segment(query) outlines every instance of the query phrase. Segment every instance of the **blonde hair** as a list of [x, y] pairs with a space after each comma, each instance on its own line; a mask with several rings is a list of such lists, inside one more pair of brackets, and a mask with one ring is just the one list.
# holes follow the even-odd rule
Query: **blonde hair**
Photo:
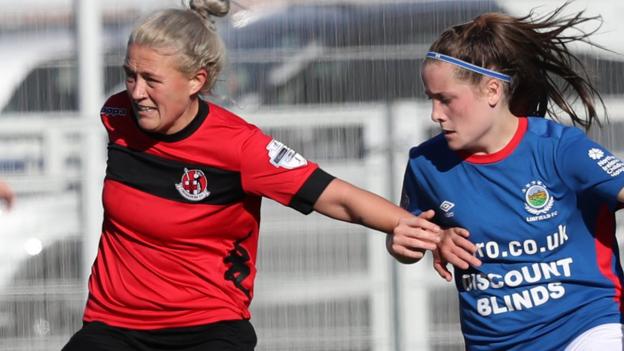
[[223, 17], [229, 12], [229, 0], [190, 0], [187, 9], [171, 9], [163, 10], [153, 13], [136, 26], [130, 35], [127, 46], [134, 44], [147, 46], [167, 54], [177, 55], [178, 68], [182, 73], [191, 76], [204, 67], [208, 73], [208, 77], [202, 89], [202, 93], [209, 93], [225, 63], [225, 47], [216, 30], [213, 16]]

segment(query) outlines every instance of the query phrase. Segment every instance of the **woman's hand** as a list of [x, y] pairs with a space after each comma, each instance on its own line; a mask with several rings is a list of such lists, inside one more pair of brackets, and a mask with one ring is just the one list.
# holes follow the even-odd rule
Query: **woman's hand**
[[449, 228], [443, 230], [440, 234], [441, 239], [437, 246], [437, 249], [433, 251], [433, 264], [434, 268], [442, 278], [448, 281], [452, 280], [452, 274], [447, 268], [447, 264], [450, 263], [461, 269], [468, 269], [470, 266], [477, 267], [481, 265], [481, 261], [473, 255], [477, 249], [475, 245], [468, 240], [469, 233], [466, 229], [460, 228]]
[[386, 245], [388, 252], [400, 262], [408, 264], [418, 262], [424, 255], [427, 250], [435, 250], [441, 239], [441, 229], [435, 224], [429, 221], [434, 217], [435, 213], [432, 209], [422, 213], [418, 216], [400, 218], [392, 233], [387, 236]]
[[0, 182], [0, 200], [4, 201], [7, 209], [11, 209], [12, 205], [14, 201], [14, 194], [10, 187], [5, 182], [1, 181]]

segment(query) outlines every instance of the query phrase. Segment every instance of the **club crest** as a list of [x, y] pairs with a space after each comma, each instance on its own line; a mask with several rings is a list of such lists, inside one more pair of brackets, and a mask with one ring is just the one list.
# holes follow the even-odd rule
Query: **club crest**
[[550, 211], [553, 207], [554, 201], [547, 188], [541, 181], [533, 181], [527, 184], [523, 190], [525, 197], [525, 210], [533, 215], [537, 215], [546, 213]]
[[184, 173], [181, 179], [181, 182], [175, 185], [176, 188], [181, 195], [186, 199], [192, 201], [200, 201], [204, 199], [210, 195], [210, 193], [207, 189], [207, 179], [203, 171], [197, 169], [193, 169], [189, 170], [185, 168]]

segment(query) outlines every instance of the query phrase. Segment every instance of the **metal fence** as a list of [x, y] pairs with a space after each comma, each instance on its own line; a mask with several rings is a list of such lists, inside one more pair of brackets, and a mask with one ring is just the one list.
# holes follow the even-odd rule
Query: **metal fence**
[[[258, 350], [395, 350], [393, 327], [398, 320], [400, 340], [404, 350], [461, 350], [462, 345], [454, 287], [434, 275], [429, 258], [416, 265], [398, 267], [398, 281], [392, 281], [392, 261], [385, 251], [383, 235], [352, 224], [336, 223], [316, 214], [305, 216], [269, 200], [264, 200], [259, 250], [256, 296], [252, 305], [253, 321], [259, 336]], [[81, 160], [104, 151], [83, 148], [85, 126], [76, 120], [40, 117], [18, 122], [10, 118], [0, 121], [0, 143], [8, 156], [2, 165], [2, 174], [15, 188], [19, 195], [15, 211], [0, 215], [2, 254], [0, 260], [0, 350], [57, 350], [80, 325], [85, 296], [84, 277], [89, 268], [82, 260], [83, 242], [81, 185], [83, 180]], [[346, 107], [298, 107], [239, 113], [277, 138], [299, 150], [333, 174], [389, 198], [397, 198], [407, 150], [427, 137], [431, 126], [427, 121], [428, 103], [407, 101], [391, 104], [371, 104]], [[624, 145], [608, 131], [597, 136], [614, 141], [613, 150], [623, 152]], [[622, 126], [619, 111], [614, 111], [611, 125], [606, 130], [617, 131]], [[392, 316], [395, 301], [399, 307], [397, 316]], [[394, 174], [397, 179], [390, 180], [388, 174]], [[392, 173], [387, 165], [395, 165]]]

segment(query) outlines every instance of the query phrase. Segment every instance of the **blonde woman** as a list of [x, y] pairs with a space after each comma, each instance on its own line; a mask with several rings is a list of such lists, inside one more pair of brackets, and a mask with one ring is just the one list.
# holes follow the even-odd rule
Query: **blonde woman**
[[187, 9], [174, 9], [157, 12], [138, 25], [129, 38], [125, 63], [127, 90], [109, 98], [100, 113], [109, 137], [108, 162], [103, 192], [104, 220], [98, 254], [92, 268], [83, 326], [65, 346], [64, 351], [187, 350], [252, 350], [257, 343], [248, 308], [253, 296], [261, 198], [267, 197], [306, 214], [314, 210], [335, 219], [357, 223], [389, 234], [388, 247], [391, 253], [403, 261], [415, 261], [421, 258], [425, 249], [434, 249], [439, 239], [437, 226], [427, 221], [434, 212], [428, 212], [419, 218], [380, 197], [327, 174], [315, 164], [232, 113], [201, 98], [199, 94], [210, 90], [223, 64], [224, 49], [211, 18], [225, 15], [229, 9], [228, 1], [193, 1]]

